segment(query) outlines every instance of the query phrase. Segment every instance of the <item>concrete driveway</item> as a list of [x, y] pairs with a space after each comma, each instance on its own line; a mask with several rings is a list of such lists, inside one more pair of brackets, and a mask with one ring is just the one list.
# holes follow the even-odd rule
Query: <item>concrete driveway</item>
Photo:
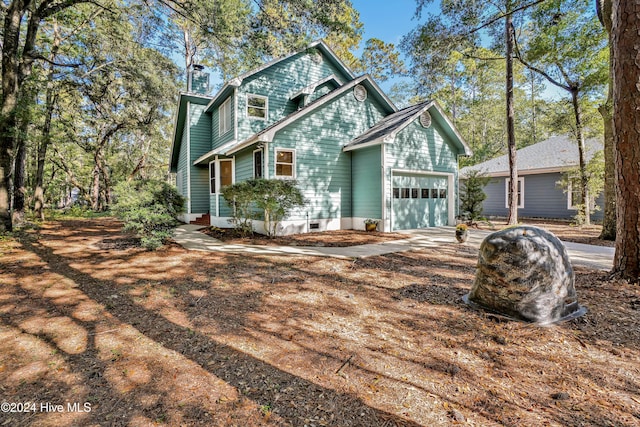
[[[563, 241], [573, 265], [577, 265], [607, 271], [612, 270], [615, 248], [567, 242]], [[436, 227], [432, 228], [406, 231], [412, 236], [412, 239], [426, 239], [432, 242], [450, 242], [454, 241], [455, 227]], [[469, 229], [469, 239], [465, 244], [472, 246], [478, 249], [481, 243], [487, 235], [491, 234], [492, 231]]]
[[[211, 252], [218, 252], [261, 255], [293, 255], [322, 256], [351, 259], [356, 258], [363, 258], [426, 248], [434, 248], [443, 243], [455, 243], [455, 227], [438, 227], [405, 231], [406, 239], [349, 247], [313, 247], [291, 246], [273, 246], [226, 244], [198, 231], [203, 226], [198, 226], [185, 224], [176, 228], [174, 238], [177, 243], [188, 249]], [[612, 268], [614, 249], [612, 248], [564, 242], [573, 264], [608, 271]], [[469, 240], [464, 244], [478, 249], [482, 241], [491, 231], [469, 229]]]

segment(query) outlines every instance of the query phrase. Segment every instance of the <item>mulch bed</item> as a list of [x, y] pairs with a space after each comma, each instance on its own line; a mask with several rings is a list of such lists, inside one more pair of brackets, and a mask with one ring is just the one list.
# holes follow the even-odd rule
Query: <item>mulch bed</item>
[[407, 234], [397, 233], [370, 232], [355, 230], [346, 230], [328, 231], [307, 233], [284, 236], [275, 236], [271, 237], [256, 233], [243, 234], [236, 229], [232, 228], [207, 227], [200, 231], [212, 237], [227, 243], [232, 244], [267, 245], [272, 246], [315, 246], [338, 247], [345, 247], [376, 243], [410, 238]]

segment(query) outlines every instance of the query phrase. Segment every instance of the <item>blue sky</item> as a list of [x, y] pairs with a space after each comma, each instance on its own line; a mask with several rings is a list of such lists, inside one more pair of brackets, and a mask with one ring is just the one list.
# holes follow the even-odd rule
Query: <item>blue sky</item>
[[419, 21], [413, 18], [416, 10], [416, 0], [352, 0], [353, 7], [360, 12], [360, 19], [364, 26], [365, 33], [363, 39], [365, 41], [370, 38], [377, 38], [389, 43], [399, 44], [401, 38], [418, 25]]
[[[418, 25], [421, 22], [415, 18], [416, 4], [416, 0], [352, 0], [352, 5], [359, 12], [361, 21], [364, 25], [364, 29], [363, 40], [360, 47], [362, 49], [366, 40], [373, 38], [377, 38], [387, 43], [393, 43], [398, 47], [402, 38]], [[428, 9], [434, 13], [439, 13], [439, 0], [434, 0]], [[393, 83], [392, 81], [388, 81], [381, 84], [383, 90], [388, 91]], [[212, 84], [220, 84], [219, 76], [213, 73], [212, 77]], [[182, 66], [182, 62], [175, 61]], [[422, 12], [425, 17], [427, 12]]]
[[[416, 5], [416, 0], [352, 0], [353, 7], [360, 13], [360, 19], [364, 26], [363, 42], [361, 48], [364, 46], [364, 42], [371, 38], [377, 38], [387, 43], [394, 43], [398, 49], [402, 38], [412, 30], [417, 27], [427, 14], [428, 11], [435, 14], [439, 13], [439, 0], [435, 0], [423, 14], [422, 20], [415, 19]], [[396, 78], [385, 82], [378, 82], [384, 91], [388, 92], [392, 85], [401, 80]]]

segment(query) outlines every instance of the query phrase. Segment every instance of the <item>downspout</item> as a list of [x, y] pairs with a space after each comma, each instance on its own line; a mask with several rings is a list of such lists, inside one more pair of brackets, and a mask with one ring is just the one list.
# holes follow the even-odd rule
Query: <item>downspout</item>
[[[386, 153], [384, 140], [381, 145], [381, 166], [382, 172], [381, 181], [382, 211], [382, 215], [383, 231], [387, 231], [387, 225], [386, 218], [387, 220], [386, 199]], [[391, 222], [392, 218], [392, 207], [393, 200], [391, 200], [389, 212], [389, 232], [393, 231]]]
[[220, 174], [219, 170], [220, 170], [218, 159], [218, 156], [215, 156], [214, 162], [215, 176], [215, 183], [216, 189], [215, 187], [216, 201], [216, 217], [219, 218], [220, 216], [220, 201], [219, 186]]
[[264, 164], [264, 171], [263, 171], [265, 179], [270, 179], [270, 176], [269, 171], [270, 173], [269, 164], [269, 143], [265, 141], [263, 150]]
[[190, 126], [191, 122], [190, 107], [190, 102], [187, 102], [186, 109], [187, 109], [186, 113], [187, 121], [186, 125], [187, 127], [186, 135], [187, 153], [187, 207], [188, 222], [191, 220], [190, 215], [192, 210], [191, 207], [191, 161], [190, 138]]

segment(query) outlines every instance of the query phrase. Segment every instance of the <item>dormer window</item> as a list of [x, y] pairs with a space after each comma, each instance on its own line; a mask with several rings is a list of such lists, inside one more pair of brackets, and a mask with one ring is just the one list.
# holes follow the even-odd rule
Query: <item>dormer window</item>
[[267, 116], [268, 108], [268, 98], [263, 96], [249, 94], [247, 97], [247, 116], [251, 118], [266, 120]]

